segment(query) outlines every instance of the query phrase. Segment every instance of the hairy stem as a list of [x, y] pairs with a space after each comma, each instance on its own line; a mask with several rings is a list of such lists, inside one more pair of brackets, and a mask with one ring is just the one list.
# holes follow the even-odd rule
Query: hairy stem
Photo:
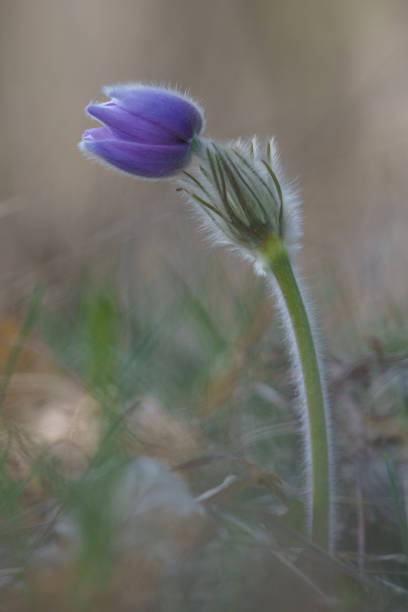
[[308, 528], [315, 542], [326, 549], [331, 549], [333, 540], [331, 473], [329, 428], [329, 417], [325, 394], [324, 383], [317, 353], [315, 340], [303, 298], [291, 264], [290, 258], [282, 240], [274, 238], [269, 240], [262, 250], [261, 255], [266, 266], [273, 274], [280, 304], [283, 310], [283, 316], [291, 343], [292, 358], [297, 372], [297, 382], [302, 414], [306, 465]]

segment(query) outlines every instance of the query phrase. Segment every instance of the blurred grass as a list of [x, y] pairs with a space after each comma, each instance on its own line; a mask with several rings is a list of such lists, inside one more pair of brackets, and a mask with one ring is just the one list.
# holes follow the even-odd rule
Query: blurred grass
[[[163, 306], [147, 288], [126, 308], [112, 287], [85, 283], [74, 298], [59, 311], [39, 310], [39, 293], [34, 296], [4, 369], [3, 383], [7, 403], [7, 383], [19, 372], [18, 354], [36, 322], [36, 334], [52, 351], [57, 369], [96, 400], [99, 410], [91, 423], [97, 430], [98, 443], [74, 477], [64, 471], [65, 456], [56, 458], [46, 450], [34, 453], [26, 433], [21, 438], [16, 458], [23, 454], [30, 467], [23, 477], [14, 471], [16, 426], [10, 443], [5, 439], [0, 470], [0, 580], [5, 610], [135, 610], [233, 610], [262, 609], [291, 610], [300, 605], [306, 610], [404, 610], [408, 592], [408, 573], [406, 569], [406, 511], [407, 419], [408, 336], [402, 312], [387, 314], [361, 344], [357, 356], [337, 355], [331, 350], [327, 364], [331, 381], [338, 452], [339, 533], [337, 558], [331, 558], [307, 541], [302, 528], [301, 469], [288, 363], [283, 341], [263, 281], [259, 278], [252, 293], [234, 292], [226, 279], [215, 287], [192, 285], [173, 275], [177, 289], [173, 299]], [[158, 457], [162, 463], [160, 493], [166, 501], [146, 514], [141, 508], [157, 495], [152, 484], [146, 484], [142, 496], [130, 497], [118, 520], [113, 499], [127, 500], [133, 485], [122, 483], [130, 469], [141, 470], [138, 456]], [[176, 473], [189, 488], [185, 503], [207, 491], [204, 526], [190, 528], [166, 516], [177, 487]], [[362, 505], [358, 512], [354, 473], [360, 473]], [[136, 536], [147, 538], [146, 547], [131, 543]], [[385, 454], [393, 459], [393, 470], [385, 470]], [[223, 299], [216, 303], [207, 296], [216, 293]], [[166, 552], [157, 553], [157, 538]], [[132, 512], [134, 524], [122, 518]]]
[[42, 292], [38, 286], [34, 292], [30, 303], [28, 312], [23, 325], [14, 345], [10, 351], [5, 364], [4, 364], [0, 386], [0, 408], [9, 379], [13, 372], [26, 338], [29, 336], [35, 323], [41, 306]]

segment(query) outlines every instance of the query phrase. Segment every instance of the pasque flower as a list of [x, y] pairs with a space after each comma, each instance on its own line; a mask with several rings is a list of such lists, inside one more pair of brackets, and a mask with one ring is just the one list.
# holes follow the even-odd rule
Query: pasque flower
[[105, 162], [127, 173], [147, 178], [160, 178], [172, 175], [185, 167], [189, 162], [193, 140], [201, 131], [204, 124], [203, 113], [197, 104], [187, 97], [169, 89], [138, 84], [121, 84], [103, 88], [103, 93], [112, 100], [101, 103], [92, 103], [87, 106], [87, 114], [102, 123], [103, 127], [85, 130], [79, 145], [82, 151], [91, 157]]
[[[193, 101], [170, 90], [139, 85], [105, 87], [104, 93], [111, 98], [110, 102], [88, 105], [87, 112], [105, 126], [89, 130], [82, 137], [81, 148], [89, 154], [131, 174], [151, 178], [159, 178], [179, 173], [179, 189], [187, 194], [192, 205], [202, 213], [205, 225], [215, 239], [232, 247], [254, 263], [257, 271], [264, 274], [276, 297], [287, 339], [298, 396], [296, 403], [301, 421], [304, 446], [305, 514], [308, 530], [318, 544], [332, 549], [334, 541], [334, 500], [330, 415], [323, 368], [309, 308], [293, 265], [301, 232], [298, 197], [285, 178], [273, 140], [262, 146], [255, 138], [248, 142], [238, 141], [221, 144], [199, 137], [203, 127], [203, 113]], [[194, 150], [196, 161], [189, 170], [184, 170]]]

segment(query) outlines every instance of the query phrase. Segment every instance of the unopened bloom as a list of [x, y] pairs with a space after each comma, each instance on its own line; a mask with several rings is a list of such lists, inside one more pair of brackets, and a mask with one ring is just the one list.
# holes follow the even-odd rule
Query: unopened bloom
[[201, 109], [189, 98], [169, 89], [138, 84], [119, 85], [106, 87], [102, 90], [111, 100], [103, 103], [89, 104], [86, 110], [89, 115], [103, 124], [103, 127], [88, 129], [83, 135], [79, 146], [83, 152], [94, 158], [104, 161], [125, 172], [147, 178], [160, 178], [169, 176], [181, 170], [189, 163], [193, 139], [198, 136], [203, 128], [204, 121]]

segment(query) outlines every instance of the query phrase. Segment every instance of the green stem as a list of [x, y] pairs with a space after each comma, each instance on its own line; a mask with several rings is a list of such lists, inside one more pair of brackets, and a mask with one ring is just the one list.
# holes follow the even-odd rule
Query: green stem
[[302, 410], [304, 422], [304, 429], [308, 484], [310, 489], [307, 493], [308, 498], [309, 523], [311, 534], [315, 542], [326, 549], [330, 549], [332, 539], [330, 469], [329, 424], [322, 378], [314, 339], [307, 311], [291, 264], [289, 255], [282, 240], [273, 238], [263, 247], [261, 255], [264, 262], [274, 275], [285, 306], [289, 335], [292, 339], [292, 349], [295, 365], [298, 370], [298, 382], [300, 398], [303, 402]]

